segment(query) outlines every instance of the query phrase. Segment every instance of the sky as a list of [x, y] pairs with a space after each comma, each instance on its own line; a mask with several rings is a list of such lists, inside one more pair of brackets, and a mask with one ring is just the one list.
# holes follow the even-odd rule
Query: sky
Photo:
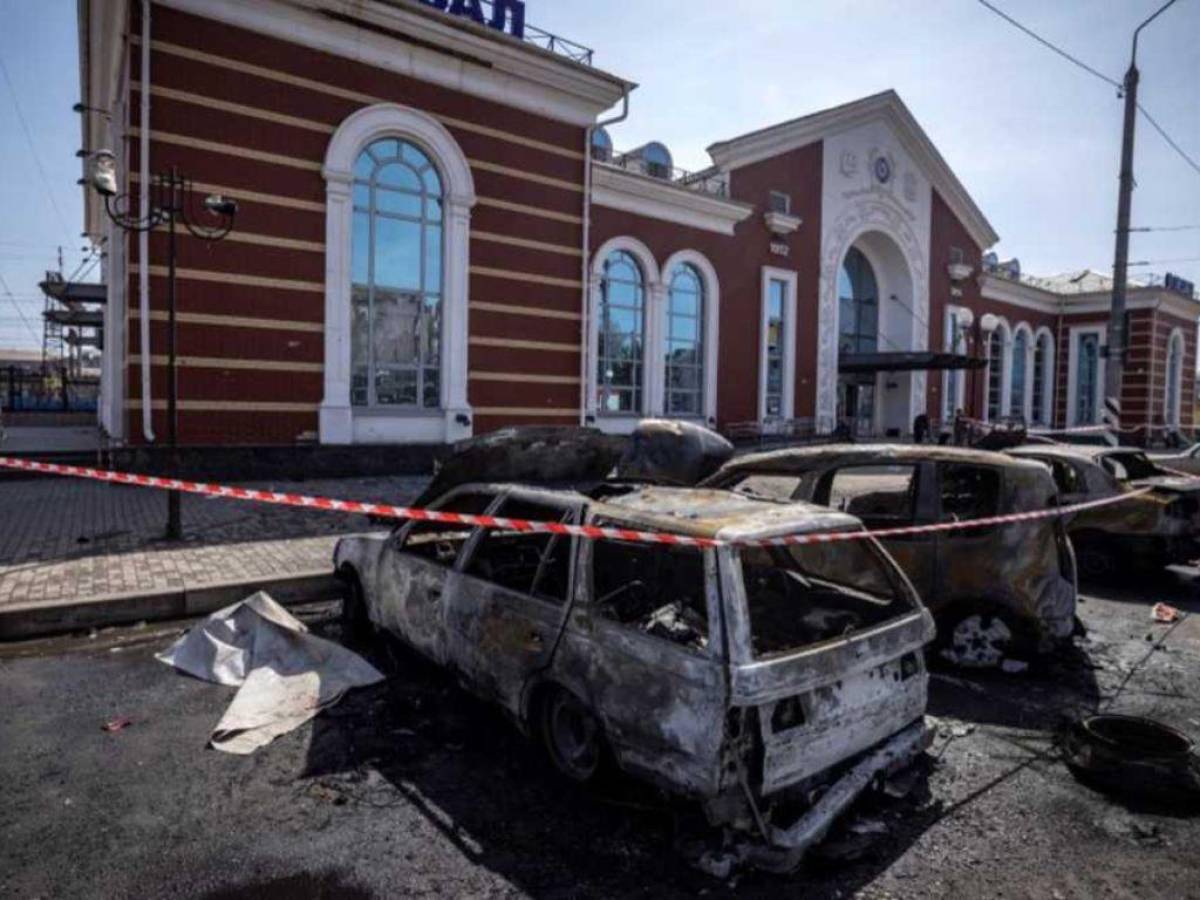
[[[654, 139], [666, 143], [681, 168], [705, 168], [705, 147], [716, 141], [890, 88], [896, 89], [1002, 238], [994, 249], [1004, 258], [1016, 256], [1029, 274], [1046, 275], [1083, 268], [1111, 271], [1116, 211], [1122, 105], [1113, 87], [1057, 56], [973, 0], [526, 0], [527, 22], [594, 48], [596, 65], [637, 83], [629, 120], [611, 130], [618, 149]], [[40, 346], [38, 279], [55, 263], [60, 243], [69, 273], [81, 259], [82, 204], [78, 178], [79, 121], [70, 106], [79, 99], [74, 0], [0, 0], [0, 57], [13, 88], [0, 80], [0, 346]], [[1140, 101], [1181, 147], [1200, 164], [1200, 0], [1179, 0], [1143, 32], [1139, 47]], [[1117, 82], [1128, 66], [1132, 31], [1162, 0], [991, 0], [1003, 11]], [[1200, 226], [1200, 172], [1190, 167], [1143, 119], [1138, 119], [1132, 225], [1136, 227]], [[1200, 284], [1200, 228], [1133, 234], [1130, 260], [1156, 263], [1131, 269], [1131, 274], [1175, 272]], [[5, 283], [30, 325], [22, 323]], [[30, 134], [20, 123], [13, 92]]]

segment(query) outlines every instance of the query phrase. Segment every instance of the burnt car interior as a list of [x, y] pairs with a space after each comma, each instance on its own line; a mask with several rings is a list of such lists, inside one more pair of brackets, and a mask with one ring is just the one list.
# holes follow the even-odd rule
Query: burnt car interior
[[[947, 464], [940, 467], [941, 479], [940, 501], [942, 519], [948, 521], [961, 521], [995, 516], [1000, 509], [1000, 474], [996, 470], [981, 466], [954, 464]], [[971, 533], [978, 534], [981, 530], [977, 529]]]
[[899, 524], [914, 521], [918, 478], [918, 468], [914, 465], [894, 465], [890, 464], [843, 467], [823, 474], [814, 492], [814, 502], [877, 523]]
[[601, 616], [679, 645], [699, 650], [707, 649], [709, 640], [709, 621], [704, 587], [706, 583], [702, 553], [699, 549], [614, 541], [597, 541], [592, 549], [593, 594], [596, 611]]
[[[483, 579], [505, 589], [532, 596], [556, 605], [565, 603], [569, 592], [572, 542], [564, 536], [497, 529], [485, 529], [481, 534], [466, 568], [466, 574]], [[509, 518], [572, 523], [576, 519], [574, 512], [513, 498], [503, 503], [496, 515]]]
[[[463, 545], [474, 530], [474, 526], [440, 522], [419, 522], [413, 522], [403, 539], [402, 550], [447, 567], [454, 565]], [[434, 506], [440, 511], [476, 515], [485, 514], [495, 499], [492, 495], [481, 493], [468, 493], [454, 498], [444, 504]], [[402, 521], [396, 528], [396, 532], [401, 532], [406, 523]]]
[[811, 544], [786, 547], [747, 547], [740, 553], [755, 656], [760, 658], [782, 653], [867, 629], [911, 610], [904, 592], [884, 563], [875, 545], [863, 539], [832, 544]]
[[1099, 459], [1104, 469], [1117, 480], [1122, 482], [1154, 477], [1166, 474], [1142, 453], [1134, 451], [1128, 452], [1106, 454]]

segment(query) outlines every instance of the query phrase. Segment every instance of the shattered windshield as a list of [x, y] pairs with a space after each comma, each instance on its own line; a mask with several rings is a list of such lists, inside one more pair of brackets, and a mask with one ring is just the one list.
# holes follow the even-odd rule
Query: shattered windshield
[[1130, 481], [1154, 477], [1164, 474], [1142, 452], [1129, 452], [1127, 453], [1109, 454], [1102, 457], [1101, 462], [1106, 471], [1119, 481]]
[[842, 542], [781, 547], [746, 547], [740, 553], [754, 656], [761, 658], [796, 650], [806, 646], [861, 631], [909, 612], [914, 608], [893, 565], [872, 540], [855, 540]]

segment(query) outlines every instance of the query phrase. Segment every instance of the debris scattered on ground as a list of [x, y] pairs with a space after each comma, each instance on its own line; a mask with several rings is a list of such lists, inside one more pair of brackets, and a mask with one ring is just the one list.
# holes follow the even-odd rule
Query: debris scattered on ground
[[1193, 805], [1200, 796], [1200, 765], [1193, 754], [1193, 742], [1185, 734], [1166, 724], [1149, 718], [1123, 715], [1103, 714], [1090, 716], [1068, 726], [1063, 736], [1064, 761], [1078, 779], [1089, 786], [1107, 793], [1142, 799], [1154, 799], [1173, 804]]
[[106, 722], [101, 726], [102, 730], [109, 733], [116, 733], [135, 723], [132, 718], [126, 717], [119, 717]]
[[902, 799], [910, 794], [923, 774], [917, 767], [913, 766], [894, 774], [884, 782], [882, 790], [888, 796], [894, 799]]
[[232, 753], [248, 754], [297, 727], [340, 700], [349, 689], [381, 682], [384, 676], [362, 658], [338, 644], [309, 634], [307, 627], [278, 604], [264, 591], [216, 612], [186, 634], [156, 658], [198, 679], [241, 687], [210, 737], [210, 746]]
[[1151, 613], [1154, 620], [1159, 623], [1170, 624], [1176, 622], [1180, 617], [1180, 612], [1177, 608], [1162, 602], [1158, 602], [1153, 607]]

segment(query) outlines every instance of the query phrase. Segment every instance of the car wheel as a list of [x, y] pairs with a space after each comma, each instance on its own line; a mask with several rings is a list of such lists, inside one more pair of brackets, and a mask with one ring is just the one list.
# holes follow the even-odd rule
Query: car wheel
[[559, 688], [552, 688], [540, 705], [540, 730], [543, 744], [554, 765], [563, 775], [578, 783], [585, 783], [596, 775], [600, 767], [603, 751], [602, 729], [594, 715], [573, 695]]
[[343, 574], [345, 585], [342, 604], [341, 621], [344, 638], [348, 640], [362, 639], [370, 635], [372, 628], [366, 604], [365, 594], [357, 575], [352, 572]]
[[953, 621], [953, 625], [942, 633], [939, 650], [941, 658], [953, 664], [967, 668], [999, 668], [1003, 662], [1022, 655], [1018, 649], [1020, 643], [1018, 631], [1005, 616], [992, 612], [977, 612], [964, 615]]

